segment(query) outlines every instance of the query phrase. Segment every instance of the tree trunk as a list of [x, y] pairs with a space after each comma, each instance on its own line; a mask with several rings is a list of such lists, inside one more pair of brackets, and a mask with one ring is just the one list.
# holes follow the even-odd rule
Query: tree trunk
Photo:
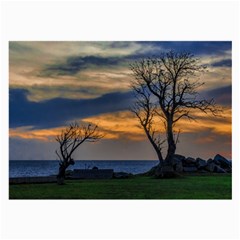
[[172, 125], [172, 120], [169, 120], [167, 123], [167, 136], [168, 148], [167, 155], [164, 161], [162, 161], [162, 164], [159, 164], [156, 169], [155, 173], [155, 177], [160, 178], [169, 178], [176, 177], [176, 175], [173, 166], [173, 157], [175, 153], [176, 147], [175, 141], [174, 141]]
[[158, 152], [157, 153], [159, 161], [159, 165], [162, 166], [163, 166], [163, 161], [164, 163], [163, 158], [161, 152], [160, 151]]
[[149, 133], [149, 131], [146, 127], [145, 125], [144, 128], [144, 129], [147, 136], [149, 140], [157, 154], [159, 161], [159, 163], [162, 167], [163, 163], [163, 159], [161, 151], [162, 150], [158, 147], [160, 146], [157, 146], [152, 137]]
[[70, 166], [68, 165], [74, 165], [75, 163], [75, 162], [71, 157], [70, 155], [67, 160], [66, 158], [61, 164], [60, 162], [59, 171], [57, 177], [57, 182], [59, 185], [63, 185], [64, 184], [65, 176], [66, 169]]
[[173, 131], [172, 124], [173, 126], [172, 120], [169, 120], [167, 123], [167, 133], [168, 149], [166, 159], [165, 158], [166, 165], [171, 166], [173, 166], [173, 157], [175, 153], [176, 149], [176, 145], [174, 140]]
[[66, 168], [69, 166], [67, 165], [63, 163], [64, 164], [61, 164], [59, 168], [59, 172], [57, 176], [57, 181], [58, 185], [63, 185], [64, 183], [65, 178], [65, 174]]

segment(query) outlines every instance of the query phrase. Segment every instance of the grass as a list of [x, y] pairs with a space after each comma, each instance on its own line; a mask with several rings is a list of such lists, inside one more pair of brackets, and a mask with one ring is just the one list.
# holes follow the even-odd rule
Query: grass
[[127, 179], [92, 180], [67, 180], [65, 185], [60, 186], [55, 183], [37, 184], [19, 184], [9, 186], [9, 198], [12, 199], [231, 199], [232, 195], [232, 184], [231, 175], [217, 174], [218, 175], [206, 176], [185, 176], [180, 178], [170, 179], [156, 179], [151, 177], [139, 176]]

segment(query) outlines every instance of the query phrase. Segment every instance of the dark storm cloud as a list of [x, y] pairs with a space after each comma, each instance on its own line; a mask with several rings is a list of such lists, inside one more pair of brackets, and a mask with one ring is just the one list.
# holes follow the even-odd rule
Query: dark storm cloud
[[212, 90], [206, 91], [200, 94], [200, 96], [209, 99], [213, 98], [217, 104], [231, 106], [232, 96], [232, 87], [230, 86], [225, 86], [223, 87], [217, 88]]
[[67, 58], [65, 62], [45, 66], [37, 75], [40, 77], [69, 76], [75, 75], [82, 70], [87, 69], [91, 67], [97, 68], [102, 67], [107, 67], [111, 69], [114, 66], [122, 65], [130, 63], [130, 62], [138, 59], [145, 58], [153, 56], [148, 53], [138, 53], [140, 54], [135, 54], [130, 56], [120, 57], [102, 57], [94, 56], [80, 57], [82, 56], [77, 57], [73, 57]]
[[230, 59], [226, 59], [224, 60], [212, 63], [211, 65], [214, 67], [232, 67], [232, 60]]
[[[222, 54], [227, 50], [231, 50], [231, 42], [218, 42], [214, 41], [210, 42], [192, 42], [184, 41], [166, 42], [145, 41], [141, 42], [136, 42], [137, 44], [141, 44], [142, 48], [137, 51], [133, 54], [126, 56], [121, 56], [117, 57], [113, 56], [109, 57], [96, 56], [92, 55], [88, 56], [75, 56], [69, 57], [62, 62], [48, 65], [44, 66], [42, 70], [38, 74], [38, 76], [43, 77], [50, 77], [68, 75], [73, 75], [77, 74], [81, 70], [89, 68], [90, 66], [99, 67], [107, 67], [111, 68], [113, 66], [119, 65], [139, 59], [144, 58], [155, 56], [157, 57], [160, 53], [171, 50], [178, 52], [189, 52], [196, 55], [218, 55]], [[130, 42], [112, 42], [109, 47], [109, 51], [115, 48], [126, 48]], [[229, 60], [225, 60], [215, 64], [215, 66], [219, 66], [219, 64], [230, 64]]]
[[185, 51], [197, 55], [219, 55], [223, 54], [226, 50], [231, 50], [232, 45], [231, 41], [163, 41], [159, 42], [155, 41], [157, 42], [142, 42], [143, 45], [147, 45], [149, 44], [165, 51], [173, 50], [179, 52]]
[[100, 67], [103, 66], [108, 66], [110, 67], [119, 63], [120, 59], [120, 58], [113, 57], [103, 58], [105, 57], [91, 56], [84, 57], [78, 56], [80, 57], [70, 57], [66, 59], [66, 62], [61, 63], [57, 64], [47, 65], [38, 75], [42, 77], [54, 76], [67, 75], [74, 75], [80, 71], [80, 70], [87, 69], [88, 67], [92, 65]]
[[133, 100], [133, 96], [132, 92], [126, 92], [124, 93], [116, 92], [103, 95], [101, 97], [93, 99], [82, 99], [76, 100], [72, 99], [56, 98], [49, 100], [38, 102], [32, 102], [27, 99], [27, 94], [30, 93], [26, 90], [20, 89], [10, 89], [9, 121], [10, 127], [32, 126], [37, 129], [46, 128], [50, 128], [60, 126], [66, 123], [66, 121], [93, 116], [99, 114], [125, 110], [129, 108]]

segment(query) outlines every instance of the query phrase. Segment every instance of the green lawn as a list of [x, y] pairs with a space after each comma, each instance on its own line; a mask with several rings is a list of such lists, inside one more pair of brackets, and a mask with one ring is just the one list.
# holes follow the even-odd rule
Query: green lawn
[[54, 183], [42, 184], [29, 184], [9, 185], [9, 198], [12, 199], [231, 199], [232, 195], [232, 184], [231, 175], [226, 175], [218, 174], [211, 176], [185, 176], [180, 178], [170, 179], [156, 179], [151, 177], [139, 176], [127, 179], [94, 180], [68, 180], [65, 185], [60, 186]]

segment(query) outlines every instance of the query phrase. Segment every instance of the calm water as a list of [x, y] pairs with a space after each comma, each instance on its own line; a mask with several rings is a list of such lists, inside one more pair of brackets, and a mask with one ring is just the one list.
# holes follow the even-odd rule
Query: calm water
[[[102, 169], [114, 169], [115, 172], [121, 171], [129, 173], [140, 173], [144, 172], [148, 170], [152, 167], [158, 164], [158, 161], [154, 160], [130, 160], [132, 161], [123, 160], [105, 161], [107, 160], [87, 161], [81, 160], [79, 161], [75, 161], [75, 165], [69, 167], [68, 169], [90, 169], [95, 166]], [[53, 175], [57, 174], [58, 170], [58, 161], [54, 160], [11, 160], [9, 166], [9, 176], [12, 177], [38, 176], [46, 176]]]

